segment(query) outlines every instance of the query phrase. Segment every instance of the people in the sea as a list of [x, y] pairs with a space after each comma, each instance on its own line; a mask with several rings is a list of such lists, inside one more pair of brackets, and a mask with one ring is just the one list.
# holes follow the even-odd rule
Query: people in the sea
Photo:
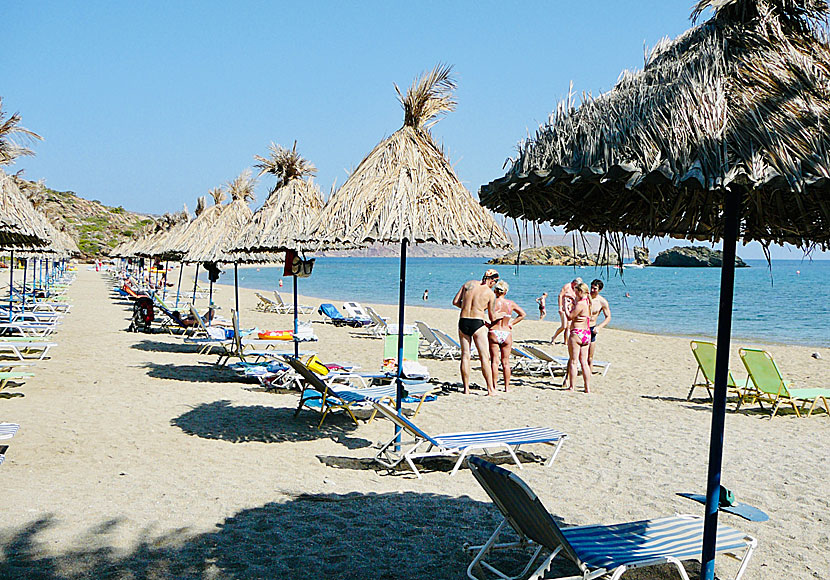
[[568, 344], [570, 324], [568, 316], [574, 306], [575, 300], [575, 290], [576, 286], [583, 283], [582, 279], [578, 277], [563, 286], [558, 296], [558, 311], [560, 318], [560, 326], [556, 331], [551, 339], [551, 344], [554, 344], [559, 334], [564, 332], [564, 341], [566, 345]]
[[[611, 318], [610, 307], [608, 302], [600, 293], [605, 285], [600, 279], [596, 279], [591, 282], [590, 288], [591, 310], [590, 320], [591, 340], [588, 353], [588, 365], [591, 371], [595, 353], [597, 337], [600, 330], [609, 324]], [[598, 318], [601, 312], [604, 317], [603, 321], [598, 324]]]
[[[514, 302], [504, 297], [509, 289], [508, 282], [501, 280], [492, 288], [495, 295], [493, 321], [490, 325], [489, 333], [490, 353], [494, 390], [497, 383], [499, 364], [501, 362], [504, 380], [504, 391], [508, 390], [511, 376], [510, 357], [513, 341], [512, 331], [514, 326], [523, 320], [526, 316], [526, 312]], [[513, 317], [514, 312], [517, 316]]]
[[535, 299], [538, 305], [539, 311], [539, 320], [541, 321], [545, 319], [546, 313], [546, 301], [548, 296], [547, 292], [543, 292], [541, 296]]
[[425, 288], [422, 298], [423, 301], [428, 301], [429, 297], [429, 290]]
[[488, 269], [481, 280], [470, 280], [461, 287], [454, 298], [452, 304], [461, 309], [458, 325], [459, 339], [461, 346], [461, 356], [460, 369], [464, 393], [469, 394], [471, 363], [471, 348], [474, 343], [478, 352], [481, 364], [482, 373], [489, 395], [494, 393], [494, 385], [490, 361], [487, 323], [492, 322], [493, 318], [495, 295], [492, 289], [499, 280], [499, 273], [493, 269]]
[[581, 283], [575, 286], [575, 303], [568, 315], [570, 326], [569, 338], [567, 343], [569, 355], [568, 368], [568, 390], [574, 390], [579, 365], [582, 371], [585, 393], [591, 392], [589, 388], [591, 375], [591, 371], [588, 362], [588, 354], [591, 337], [590, 323], [591, 307], [590, 290], [587, 284]]

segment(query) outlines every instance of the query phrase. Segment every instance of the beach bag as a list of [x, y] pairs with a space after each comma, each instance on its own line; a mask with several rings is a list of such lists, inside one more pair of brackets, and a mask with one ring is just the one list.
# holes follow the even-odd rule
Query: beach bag
[[311, 355], [303, 361], [305, 366], [314, 372], [322, 376], [326, 375], [330, 372], [328, 367], [324, 366], [317, 355]]
[[292, 250], [287, 250], [285, 260], [284, 275], [288, 276], [289, 275], [304, 278], [309, 277], [312, 272], [315, 260], [316, 259], [303, 259]]

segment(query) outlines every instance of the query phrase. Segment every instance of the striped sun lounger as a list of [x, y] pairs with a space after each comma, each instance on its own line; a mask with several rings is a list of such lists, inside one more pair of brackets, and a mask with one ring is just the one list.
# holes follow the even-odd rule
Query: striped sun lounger
[[396, 440], [398, 434], [381, 447], [374, 459], [386, 467], [393, 468], [403, 461], [407, 463], [417, 477], [422, 477], [415, 464], [416, 459], [431, 457], [458, 457], [450, 475], [457, 473], [465, 458], [476, 452], [507, 451], [518, 467], [522, 467], [516, 453], [522, 445], [535, 444], [546, 444], [554, 447], [554, 451], [544, 465], [549, 466], [555, 459], [567, 435], [560, 431], [551, 428], [541, 427], [518, 428], [490, 431], [442, 434], [431, 436], [393, 408], [380, 402], [373, 402], [374, 407], [385, 417], [389, 419], [406, 434], [412, 436], [414, 440], [406, 450]]
[[11, 439], [18, 431], [21, 425], [12, 423], [0, 423], [0, 440], [4, 440]]
[[[607, 575], [616, 580], [628, 569], [663, 564], [673, 564], [683, 580], [690, 579], [681, 561], [702, 558], [703, 517], [682, 515], [610, 525], [591, 525], [560, 528], [554, 519], [531, 489], [515, 474], [477, 457], [471, 457], [468, 462], [473, 474], [505, 517], [484, 545], [466, 547], [467, 552], [476, 554], [467, 571], [468, 577], [475, 580], [482, 578], [484, 569], [506, 579], [506, 573], [483, 559], [495, 549], [531, 547], [535, 549], [525, 567], [515, 578], [525, 577], [544, 550], [549, 554], [540, 560], [530, 577], [541, 578], [551, 566], [552, 561], [559, 555], [570, 560], [580, 569], [581, 575], [566, 578], [588, 580]], [[735, 580], [742, 578], [757, 542], [753, 537], [730, 527], [718, 525], [716, 552], [732, 554], [741, 561]], [[499, 535], [509, 527], [520, 536], [517, 542], [498, 543]]]

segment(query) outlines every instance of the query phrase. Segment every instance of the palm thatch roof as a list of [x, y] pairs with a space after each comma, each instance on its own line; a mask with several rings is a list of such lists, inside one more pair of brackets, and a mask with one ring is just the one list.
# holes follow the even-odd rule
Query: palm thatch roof
[[20, 190], [14, 177], [0, 170], [0, 247], [6, 248], [15, 247], [35, 247], [42, 246], [48, 243], [53, 230], [47, 218], [35, 209], [29, 199]]
[[319, 187], [309, 177], [316, 173], [316, 167], [296, 152], [296, 140], [291, 150], [271, 143], [268, 157], [254, 156], [259, 162], [254, 166], [260, 169], [260, 175], [269, 174], [277, 176], [277, 182], [261, 208], [254, 213], [250, 221], [241, 231], [230, 249], [242, 261], [278, 261], [280, 256], [274, 253], [292, 249], [300, 249], [301, 245], [295, 238], [307, 232], [324, 205]]
[[415, 81], [405, 96], [395, 87], [405, 112], [404, 125], [372, 150], [329, 201], [304, 239], [317, 242], [316, 248], [323, 249], [345, 243], [397, 243], [404, 239], [414, 243], [428, 242], [479, 247], [511, 247], [511, 241], [489, 213], [480, 206], [459, 180], [450, 164], [432, 138], [429, 128], [438, 116], [454, 109], [453, 91], [456, 85], [451, 73], [451, 67], [440, 65]]
[[143, 238], [143, 242], [133, 249], [133, 253], [138, 256], [145, 257], [154, 257], [162, 254], [161, 250], [165, 245], [166, 241], [177, 235], [183, 230], [179, 229], [185, 227], [189, 222], [189, 217], [186, 207], [183, 211], [174, 213], [165, 213], [158, 219], [154, 220], [153, 229], [150, 233]]
[[596, 98], [586, 97], [577, 109], [569, 101], [560, 105], [534, 137], [523, 143], [505, 176], [482, 187], [480, 197], [485, 206], [512, 217], [563, 225], [569, 230], [594, 231], [614, 240], [613, 232], [643, 236], [669, 236], [714, 241], [722, 237], [724, 191], [738, 191], [742, 199], [741, 235], [745, 242], [790, 243], [806, 249], [830, 247], [830, 56], [827, 32], [828, 5], [824, 0], [700, 0], [693, 11], [693, 19], [710, 7], [715, 15], [675, 39], [661, 41], [647, 57], [643, 71], [622, 73], [614, 89]]
[[253, 214], [247, 202], [254, 200], [254, 188], [256, 181], [253, 177], [250, 170], [246, 169], [236, 178], [226, 185], [232, 200], [225, 206], [220, 205], [224, 195], [221, 191], [217, 193], [213, 192], [215, 205], [207, 209], [195, 220], [190, 225], [179, 239], [178, 248], [182, 253], [182, 262], [209, 262], [224, 263], [238, 261], [237, 257], [226, 250], [232, 243], [241, 230], [250, 220]]

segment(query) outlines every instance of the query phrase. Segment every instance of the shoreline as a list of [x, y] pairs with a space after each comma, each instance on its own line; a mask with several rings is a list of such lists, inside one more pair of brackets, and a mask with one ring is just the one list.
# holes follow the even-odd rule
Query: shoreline
[[[650, 331], [616, 325], [613, 320], [606, 328], [612, 330], [657, 337], [668, 336], [674, 338], [681, 338], [689, 340], [704, 339], [716, 343], [717, 335]], [[794, 346], [817, 349], [830, 349], [830, 346], [805, 342], [792, 341], [786, 342], [770, 339], [739, 335], [734, 333], [731, 336], [732, 342], [739, 341], [747, 343], [740, 346], [760, 346], [764, 345], [779, 346]], [[240, 283], [240, 290], [269, 292], [275, 289], [280, 291], [283, 296], [293, 296], [293, 291], [290, 283], [285, 285], [281, 288], [263, 289], [258, 287], [246, 286]], [[332, 299], [326, 296], [298, 293], [299, 300], [329, 302], [335, 303], [339, 310], [342, 310], [339, 299]], [[558, 318], [551, 318], [550, 312], [544, 321], [539, 321], [535, 310], [528, 309], [528, 320], [552, 325], [551, 335], [558, 326]], [[451, 306], [444, 307], [431, 304], [412, 304], [406, 303], [406, 309], [415, 308], [423, 308], [454, 312], [458, 310]], [[397, 302], [384, 302], [372, 299], [368, 300], [359, 300], [358, 302], [376, 307], [381, 306], [398, 306]], [[214, 286], [233, 288], [233, 281], [225, 282], [221, 276], [219, 281]], [[192, 273], [189, 280], [192, 286]], [[397, 310], [394, 316], [396, 322], [397, 318]], [[244, 265], [249, 268], [256, 265]]]

